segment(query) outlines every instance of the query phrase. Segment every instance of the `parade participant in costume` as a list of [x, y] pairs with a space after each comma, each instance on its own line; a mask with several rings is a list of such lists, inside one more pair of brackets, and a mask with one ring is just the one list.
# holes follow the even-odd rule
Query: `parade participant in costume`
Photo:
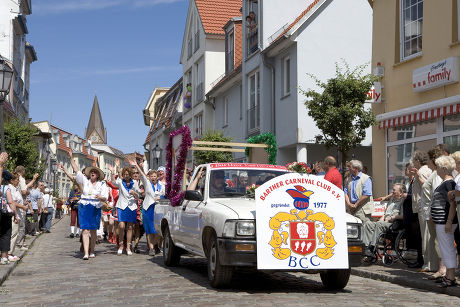
[[134, 161], [129, 161], [134, 165], [141, 175], [141, 180], [144, 186], [145, 194], [142, 208], [143, 223], [144, 229], [147, 237], [147, 241], [149, 250], [149, 255], [153, 255], [159, 253], [160, 236], [156, 232], [154, 228], [154, 214], [155, 202], [159, 200], [165, 193], [163, 186], [158, 182], [157, 178], [157, 174], [154, 170], [149, 171], [147, 176], [143, 171], [141, 166], [137, 165]]
[[[137, 200], [139, 197], [139, 188], [137, 183], [132, 178], [132, 170], [128, 167], [124, 167], [120, 175], [124, 179], [116, 178], [113, 173], [112, 178], [112, 182], [119, 190], [119, 197], [116, 205], [118, 218], [118, 233], [120, 241], [124, 237], [125, 225], [127, 229], [127, 244], [126, 249], [128, 255], [132, 255], [131, 245], [133, 230], [133, 224], [136, 223], [137, 217]], [[124, 248], [120, 245], [117, 254], [121, 255]]]
[[84, 254], [83, 259], [87, 260], [95, 257], [94, 251], [96, 238], [96, 232], [100, 225], [101, 213], [101, 201], [106, 201], [108, 197], [108, 192], [107, 185], [101, 181], [104, 177], [103, 171], [97, 167], [91, 166], [84, 169], [85, 175], [79, 170], [72, 156], [72, 151], [69, 151], [69, 156], [72, 167], [76, 174], [75, 179], [77, 183], [81, 185], [82, 189], [82, 194], [78, 208], [78, 213], [80, 225], [82, 231]]
[[70, 223], [70, 233], [69, 237], [74, 238], [75, 236], [79, 237], [80, 232], [80, 228], [78, 216], [78, 204], [80, 200], [81, 196], [81, 188], [79, 184], [75, 180], [74, 176], [69, 173], [63, 166], [63, 165], [59, 163], [58, 166], [69, 178], [75, 184], [69, 195], [67, 202], [67, 204], [70, 208], [70, 216], [71, 214]]
[[[109, 225], [111, 225], [112, 232], [112, 236], [111, 237], [109, 232], [109, 242], [113, 243], [114, 244], [118, 244], [119, 239], [118, 236], [117, 232], [118, 226], [118, 220], [116, 204], [117, 204], [119, 192], [118, 188], [113, 185], [109, 180], [107, 183], [108, 187], [109, 185], [111, 196], [113, 209], [112, 209], [110, 217]], [[108, 167], [113, 173], [113, 168], [109, 164]]]

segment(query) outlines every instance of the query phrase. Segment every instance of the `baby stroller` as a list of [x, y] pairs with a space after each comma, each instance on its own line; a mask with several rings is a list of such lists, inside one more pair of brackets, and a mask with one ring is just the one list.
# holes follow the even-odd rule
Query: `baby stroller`
[[387, 231], [380, 234], [373, 252], [373, 255], [370, 260], [373, 264], [374, 263], [381, 259], [384, 265], [389, 266], [393, 264], [394, 262], [399, 261], [407, 265], [417, 264], [417, 250], [403, 225], [402, 220], [396, 220], [391, 225]]

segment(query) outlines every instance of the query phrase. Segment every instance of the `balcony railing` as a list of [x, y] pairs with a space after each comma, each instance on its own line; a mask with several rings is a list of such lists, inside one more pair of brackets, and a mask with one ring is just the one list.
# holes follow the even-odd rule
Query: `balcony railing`
[[260, 110], [259, 105], [256, 105], [248, 110], [248, 130], [249, 132], [253, 130], [258, 129], [260, 126]]
[[202, 82], [196, 86], [196, 103], [202, 102], [204, 99], [204, 83]]
[[247, 54], [250, 55], [257, 51], [258, 49], [258, 29], [257, 27], [252, 30], [249, 30], [247, 34]]

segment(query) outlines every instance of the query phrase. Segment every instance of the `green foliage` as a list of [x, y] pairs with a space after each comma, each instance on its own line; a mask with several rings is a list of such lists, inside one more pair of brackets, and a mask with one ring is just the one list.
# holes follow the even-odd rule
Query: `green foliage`
[[364, 106], [366, 95], [375, 80], [374, 76], [370, 74], [363, 74], [367, 64], [361, 65], [352, 70], [344, 60], [343, 62], [346, 69], [342, 69], [336, 62], [336, 76], [330, 79], [325, 83], [321, 82], [318, 78], [310, 74], [308, 75], [315, 80], [317, 86], [323, 90], [322, 93], [312, 90], [305, 91], [301, 89], [299, 91], [307, 97], [305, 104], [308, 110], [308, 115], [314, 119], [318, 128], [321, 130], [322, 134], [315, 136], [317, 144], [325, 144], [327, 148], [336, 147], [342, 154], [342, 161], [346, 161], [348, 151], [352, 148], [360, 144], [365, 138], [365, 129], [376, 123], [375, 117], [370, 109], [366, 110]]
[[[222, 162], [233, 162], [233, 155], [231, 152], [209, 151], [194, 151], [194, 157], [196, 165], [197, 164], [213, 163]], [[208, 130], [204, 132], [200, 140], [200, 141], [219, 142], [231, 142], [232, 138], [223, 136], [223, 132], [219, 131]], [[195, 145], [198, 147], [211, 147], [228, 148], [232, 147], [221, 146], [207, 145]]]
[[[258, 144], [263, 143], [268, 145], [268, 147], [264, 149], [267, 151], [269, 164], [275, 165], [276, 163], [277, 151], [277, 145], [276, 138], [273, 133], [269, 132], [250, 137], [247, 140], [248, 143], [254, 144]], [[246, 156], [249, 156], [249, 147], [247, 147], [245, 151]]]
[[26, 178], [31, 178], [35, 172], [42, 176], [45, 166], [43, 161], [39, 161], [39, 155], [36, 142], [33, 141], [33, 137], [37, 132], [36, 128], [28, 124], [22, 124], [17, 120], [12, 120], [5, 123], [4, 127], [5, 139], [5, 149], [9, 156], [5, 168], [12, 172], [15, 170], [16, 166], [21, 165], [25, 167], [26, 171]]

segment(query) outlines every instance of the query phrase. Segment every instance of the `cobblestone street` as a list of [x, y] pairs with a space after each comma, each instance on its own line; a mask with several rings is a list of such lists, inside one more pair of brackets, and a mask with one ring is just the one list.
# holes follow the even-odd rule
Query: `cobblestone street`
[[96, 258], [85, 262], [81, 258], [78, 239], [67, 238], [69, 220], [66, 216], [62, 221], [54, 225], [52, 233], [42, 235], [34, 242], [33, 247], [0, 288], [0, 304], [9, 306], [40, 305], [152, 305], [156, 306], [199, 305], [215, 306], [220, 305], [277, 306], [340, 305], [357, 306], [361, 305], [374, 306], [379, 305], [390, 306], [460, 306], [460, 298], [412, 289], [384, 282], [352, 276], [345, 291], [333, 292], [324, 290], [318, 275], [275, 273], [277, 274], [265, 274], [254, 272], [239, 272], [234, 280], [234, 287], [224, 290], [215, 290], [208, 286], [205, 260], [185, 256], [180, 267], [170, 269], [164, 266], [160, 255], [153, 258], [143, 254], [117, 256], [115, 246], [104, 243], [96, 246]]

